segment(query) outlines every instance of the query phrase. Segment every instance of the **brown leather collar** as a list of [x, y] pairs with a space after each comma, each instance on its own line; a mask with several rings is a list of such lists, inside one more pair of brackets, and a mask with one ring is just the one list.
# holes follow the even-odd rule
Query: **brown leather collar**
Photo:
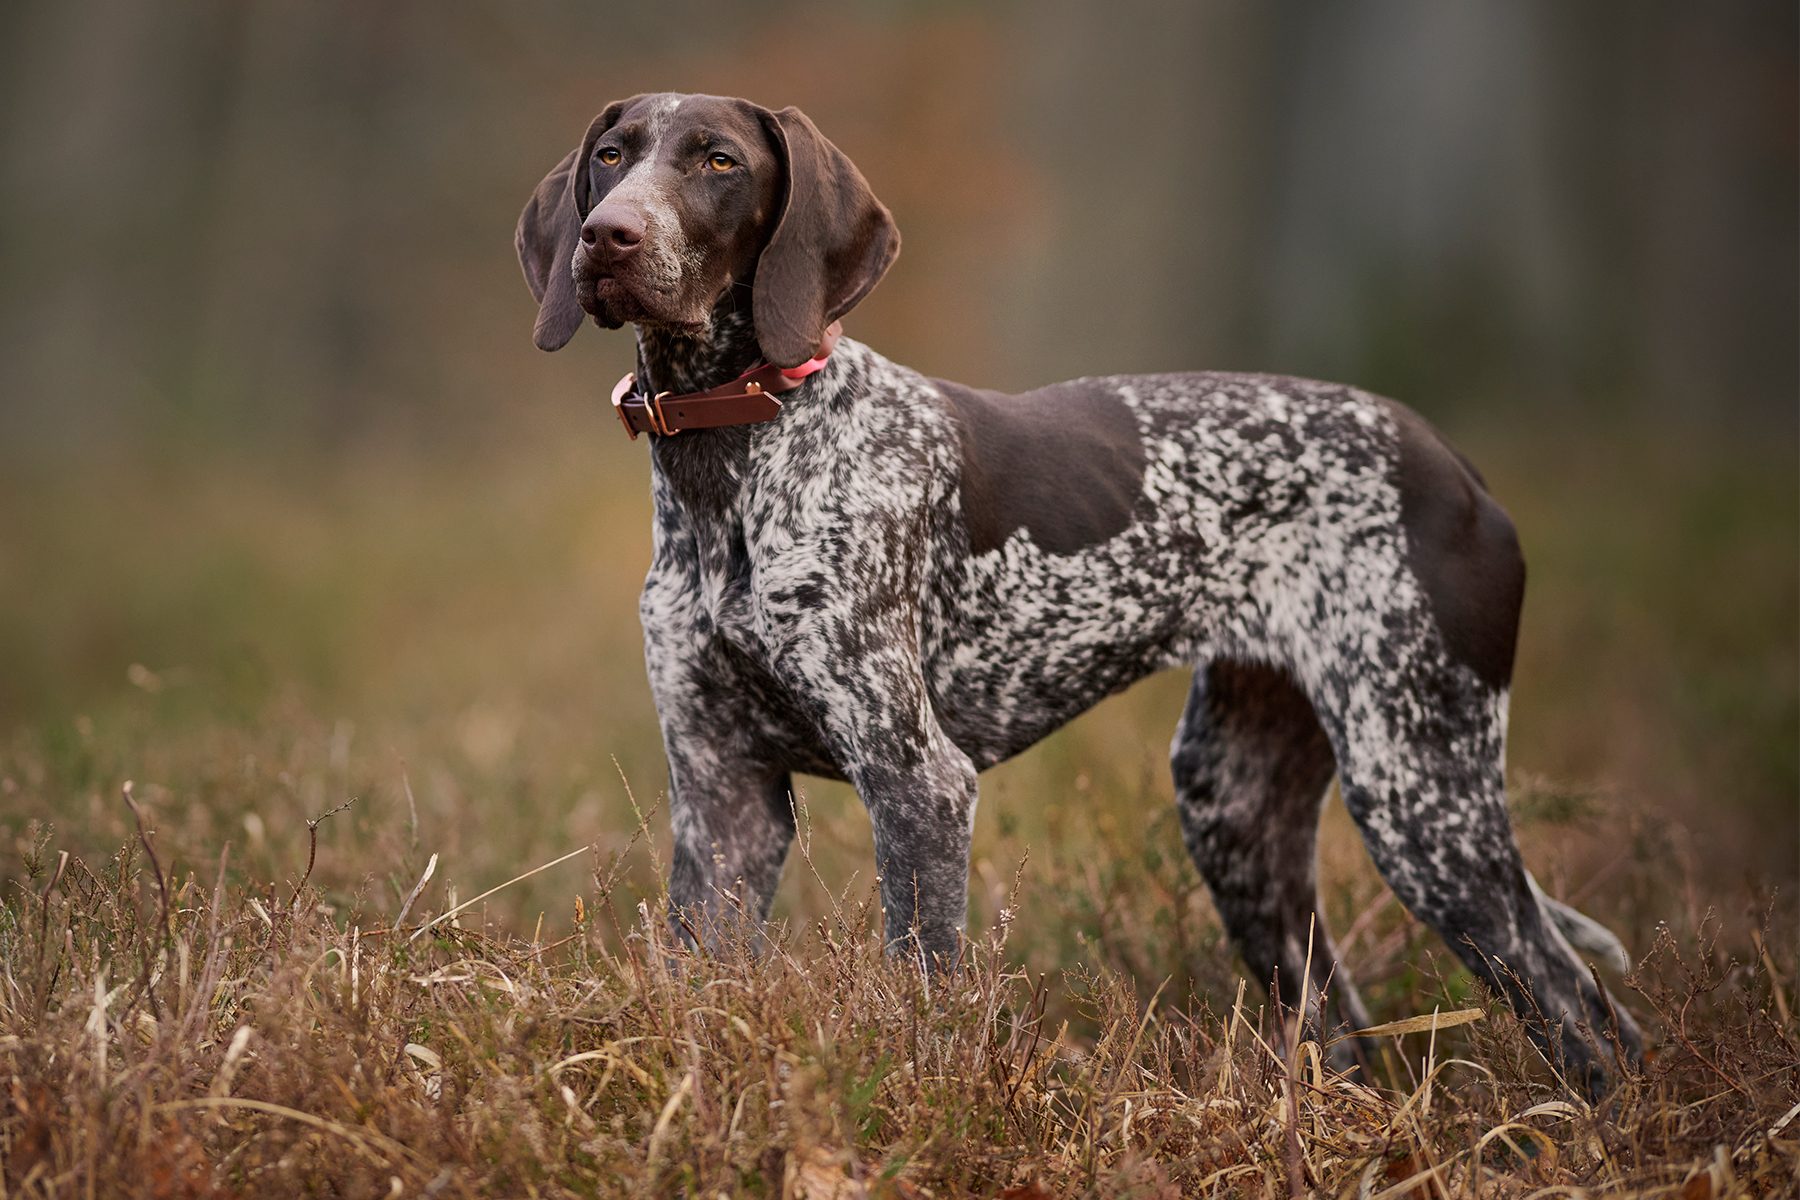
[[632, 441], [643, 431], [669, 437], [688, 429], [711, 428], [768, 422], [778, 415], [782, 406], [776, 396], [791, 391], [824, 366], [842, 333], [841, 321], [830, 324], [814, 358], [791, 369], [762, 363], [729, 383], [708, 390], [679, 394], [664, 392], [649, 397], [639, 391], [635, 374], [627, 373], [612, 390], [612, 404]]

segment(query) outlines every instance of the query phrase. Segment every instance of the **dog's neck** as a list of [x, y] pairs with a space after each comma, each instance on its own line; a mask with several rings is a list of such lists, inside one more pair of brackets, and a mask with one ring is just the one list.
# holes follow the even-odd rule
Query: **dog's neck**
[[[762, 361], [748, 305], [736, 306], [729, 292], [701, 332], [686, 332], [663, 327], [637, 326], [637, 372], [640, 388], [649, 394], [697, 392], [728, 383]], [[674, 437], [652, 439], [650, 454], [653, 470], [668, 485], [666, 495], [691, 517], [711, 522], [729, 516], [744, 474], [750, 428], [741, 426], [689, 431]]]
[[650, 395], [662, 392], [685, 393], [709, 389], [729, 382], [762, 361], [748, 304], [738, 305], [729, 292], [712, 314], [705, 328], [695, 333], [663, 327], [636, 325], [638, 352], [638, 376], [641, 388]]

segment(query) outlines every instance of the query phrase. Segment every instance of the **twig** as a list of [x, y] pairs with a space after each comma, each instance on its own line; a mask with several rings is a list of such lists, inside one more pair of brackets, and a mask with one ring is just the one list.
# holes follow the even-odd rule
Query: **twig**
[[1034, 1013], [1030, 1041], [1026, 1048], [1023, 1065], [1019, 1069], [1005, 1100], [1009, 1111], [1013, 1111], [1016, 1095], [1028, 1076], [1035, 1059], [1041, 1036], [1043, 1020], [1048, 998], [1048, 974], [1043, 974], [1040, 978], [1025, 1009], [1026, 1013]]
[[177, 1111], [185, 1109], [204, 1109], [237, 1108], [277, 1116], [341, 1137], [360, 1153], [379, 1166], [388, 1167], [391, 1163], [377, 1153], [377, 1149], [385, 1150], [399, 1161], [420, 1162], [419, 1156], [407, 1146], [382, 1134], [342, 1124], [307, 1112], [260, 1100], [227, 1096], [209, 1096], [164, 1102], [155, 1106], [155, 1111]]
[[307, 821], [309, 836], [309, 855], [305, 872], [295, 887], [286, 907], [291, 912], [313, 871], [316, 860], [317, 840], [317, 829], [324, 820], [348, 809], [357, 801], [357, 797], [351, 797], [341, 804]]
[[1791, 1019], [1790, 1008], [1773, 960], [1760, 930], [1751, 929], [1751, 937], [1769, 980], [1772, 997], [1776, 1006], [1781, 1026], [1786, 1027]]
[[1734, 1079], [1695, 1045], [1688, 1034], [1685, 1027], [1687, 1012], [1695, 997], [1690, 994], [1682, 1003], [1677, 1019], [1674, 1023], [1674, 1030], [1679, 1040], [1694, 1058], [1708, 1068], [1735, 1091], [1754, 1102], [1754, 1097], [1741, 1083]]
[[[629, 804], [636, 819], [638, 828], [645, 836], [646, 846], [653, 870], [660, 878], [663, 874], [655, 840], [648, 827], [646, 814], [641, 810], [629, 781], [615, 754], [611, 759], [619, 776]], [[657, 807], [653, 805], [651, 811], [653, 815]]]
[[402, 906], [394, 920], [392, 927], [396, 929], [402, 925], [411, 908], [433, 876], [438, 862], [438, 854], [432, 853], [421, 877], [404, 898]]
[[[172, 942], [169, 899], [164, 875], [150, 839], [152, 833], [146, 827], [143, 811], [133, 797], [133, 782], [127, 779], [122, 786], [123, 798], [134, 815], [140, 840], [152, 865], [159, 891], [161, 925], [163, 937], [156, 956], [160, 958]], [[140, 993], [148, 996], [153, 1016], [161, 1020], [160, 1004], [151, 983], [152, 961], [147, 948], [141, 959], [140, 975], [134, 988], [133, 1003]]]
[[70, 853], [66, 850], [60, 850], [55, 870], [39, 895], [40, 905], [40, 928], [34, 973], [40, 987], [40, 1017], [50, 989], [43, 984], [42, 968], [47, 940], [50, 896], [60, 882], [70, 860]]
[[422, 925], [411, 933], [408, 940], [414, 940], [432, 928], [472, 906], [504, 889], [591, 850], [591, 845], [584, 845], [556, 859], [538, 866], [457, 905]]
[[1295, 1086], [1301, 1045], [1307, 1033], [1315, 918], [1309, 924], [1306, 960], [1301, 975], [1301, 985], [1293, 1035], [1289, 1045], [1283, 1080], [1285, 1107], [1286, 1155], [1290, 1196], [1297, 1200], [1306, 1194], [1304, 1159], [1298, 1128], [1299, 1116], [1298, 1090]]
[[161, 921], [165, 946], [172, 940], [169, 898], [164, 875], [150, 839], [153, 831], [146, 829], [144, 813], [133, 795], [133, 782], [127, 779], [122, 786], [123, 799], [133, 813], [140, 841], [144, 847], [153, 867], [161, 901]]
[[411, 847], [416, 850], [419, 843], [419, 820], [415, 797], [411, 787], [405, 757], [400, 757], [399, 762], [402, 778], [403, 792], [408, 803], [411, 839]]

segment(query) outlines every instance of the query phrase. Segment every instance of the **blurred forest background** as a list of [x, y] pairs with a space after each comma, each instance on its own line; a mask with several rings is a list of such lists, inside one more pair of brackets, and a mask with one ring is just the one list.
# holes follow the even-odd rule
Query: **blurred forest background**
[[[1235, 3], [464, 4], [17, 0], [0, 8], [0, 825], [10, 875], [34, 819], [54, 823], [58, 842], [103, 858], [131, 829], [117, 789], [132, 777], [178, 863], [210, 865], [225, 842], [251, 877], [294, 879], [305, 860], [305, 817], [355, 795], [359, 806], [323, 827], [317, 882], [388, 912], [431, 851], [465, 896], [587, 841], [620, 846], [635, 824], [620, 774], [647, 808], [665, 779], [634, 610], [650, 536], [644, 447], [621, 438], [604, 397], [630, 359], [629, 336], [587, 329], [560, 355], [539, 354], [510, 235], [523, 199], [607, 100], [650, 89], [719, 92], [803, 107], [861, 166], [906, 236], [898, 267], [849, 321], [852, 334], [921, 371], [1009, 389], [1102, 372], [1213, 368], [1319, 375], [1398, 397], [1436, 421], [1475, 459], [1520, 525], [1532, 570], [1513, 713], [1512, 769], [1529, 855], [1547, 884], [1643, 938], [1670, 910], [1793, 899], [1797, 870], [1797, 588], [1796, 7], [1785, 0]], [[1180, 904], [1204, 905], [1167, 813], [1166, 747], [1185, 683], [1163, 676], [987, 777], [978, 836], [978, 887], [998, 897], [1022, 855], [1070, 858], [1091, 894], [1067, 925], [1103, 924], [1108, 888], [1084, 850], [1110, 827], [1167, 859]], [[833, 887], [872, 867], [855, 801], [809, 786]], [[1377, 885], [1340, 811], [1332, 813], [1324, 873], [1367, 901]], [[500, 897], [502, 914], [565, 913], [570, 883], [545, 878]]]

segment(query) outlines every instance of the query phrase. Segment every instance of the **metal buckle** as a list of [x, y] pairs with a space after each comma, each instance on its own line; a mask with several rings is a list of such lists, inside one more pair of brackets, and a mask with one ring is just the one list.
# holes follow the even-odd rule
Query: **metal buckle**
[[637, 440], [638, 434], [624, 412], [624, 399], [635, 386], [635, 373], [627, 373], [614, 387], [611, 397], [611, 402], [616, 414], [631, 440]]
[[646, 408], [653, 430], [661, 436], [670, 437], [674, 436], [681, 431], [670, 428], [662, 411], [662, 400], [675, 393], [666, 391], [646, 400]]

